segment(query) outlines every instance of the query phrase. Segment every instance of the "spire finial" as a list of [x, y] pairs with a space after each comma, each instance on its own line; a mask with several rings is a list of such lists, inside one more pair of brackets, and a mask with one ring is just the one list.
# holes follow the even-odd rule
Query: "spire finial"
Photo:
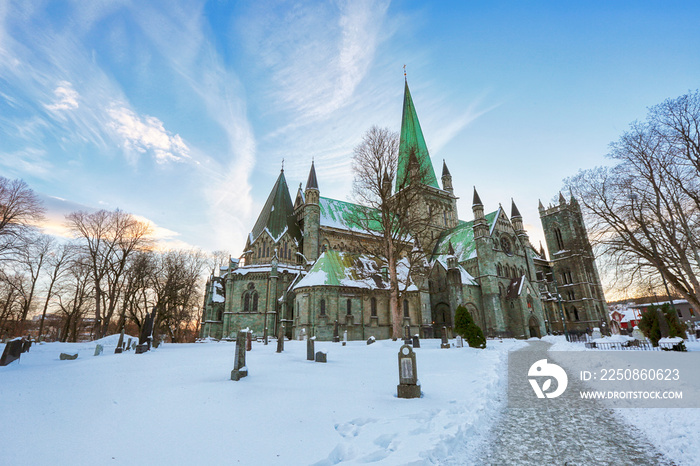
[[283, 173], [284, 169], [284, 157], [282, 160], [282, 165], [281, 170]]
[[403, 67], [405, 80], [407, 80], [406, 66], [404, 63]]

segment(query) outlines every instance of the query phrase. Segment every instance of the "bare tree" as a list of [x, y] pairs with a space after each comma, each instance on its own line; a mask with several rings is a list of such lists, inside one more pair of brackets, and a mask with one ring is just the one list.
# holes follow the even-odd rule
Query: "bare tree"
[[73, 257], [68, 266], [68, 272], [58, 283], [56, 296], [58, 301], [58, 307], [63, 317], [63, 327], [60, 337], [60, 341], [77, 341], [82, 319], [92, 311], [89, 303], [94, 302], [93, 291], [93, 278], [91, 268], [91, 258], [84, 253]]
[[43, 334], [46, 316], [50, 301], [54, 296], [54, 288], [61, 278], [68, 270], [68, 266], [72, 257], [75, 252], [75, 248], [69, 244], [65, 243], [53, 248], [49, 253], [47, 260], [48, 273], [47, 277], [46, 294], [40, 324], [38, 337], [40, 342]]
[[[354, 174], [353, 187], [353, 199], [363, 207], [352, 212], [352, 221], [367, 235], [373, 239], [358, 238], [357, 245], [367, 253], [381, 255], [385, 259], [389, 278], [390, 296], [390, 311], [392, 318], [392, 339], [400, 339], [402, 331], [402, 315], [400, 303], [410, 283], [410, 276], [423, 267], [425, 258], [423, 250], [419, 246], [420, 241], [426, 241], [427, 233], [432, 220], [432, 213], [427, 211], [419, 215], [417, 210], [426, 187], [419, 181], [424, 179], [426, 168], [420, 166], [415, 153], [409, 153], [408, 174], [397, 182], [395, 193], [391, 187], [397, 177], [399, 149], [399, 135], [387, 129], [373, 126], [365, 134], [361, 143], [353, 150], [352, 165]], [[404, 267], [398, 267], [401, 261]]]
[[566, 181], [567, 186], [580, 202], [593, 243], [620, 277], [626, 278], [624, 285], [629, 285], [632, 280], [668, 285], [696, 307], [700, 308], [700, 175], [700, 94], [696, 91], [651, 108], [646, 121], [633, 123], [617, 142], [611, 144], [610, 157], [617, 165], [583, 171]]
[[39, 199], [23, 180], [10, 180], [0, 176], [0, 261], [16, 249], [32, 226], [43, 218], [44, 208]]
[[88, 213], [80, 211], [69, 214], [67, 218], [70, 227], [80, 242], [90, 261], [90, 270], [93, 281], [95, 300], [96, 337], [101, 338], [107, 331], [120, 297], [125, 272], [130, 255], [140, 250], [148, 249], [152, 243], [151, 234], [153, 229], [146, 223], [135, 219], [132, 215], [119, 210], [111, 211], [101, 210], [93, 213]]

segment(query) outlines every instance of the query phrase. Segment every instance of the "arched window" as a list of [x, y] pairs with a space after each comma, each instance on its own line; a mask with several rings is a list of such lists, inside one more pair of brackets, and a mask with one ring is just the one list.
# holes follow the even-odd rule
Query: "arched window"
[[501, 265], [502, 264], [497, 264], [497, 276], [502, 277], [503, 275], [503, 269]]
[[223, 310], [221, 307], [218, 312], [218, 321], [223, 321]]
[[243, 312], [257, 312], [258, 304], [258, 294], [254, 287], [254, 285], [251, 281], [247, 286], [247, 290], [243, 294], [242, 298], [243, 302]]
[[250, 312], [251, 297], [250, 293], [246, 292], [245, 294], [244, 292], [244, 299], [243, 312]]
[[373, 317], [377, 317], [377, 301], [375, 297], [372, 297], [370, 301], [371, 305], [371, 316]]
[[346, 306], [346, 311], [347, 315], [352, 315], [352, 301], [351, 299], [347, 299]]
[[554, 227], [554, 233], [556, 244], [558, 250], [563, 250], [564, 248], [564, 244], [561, 232], [558, 227]]
[[253, 297], [253, 301], [252, 312], [257, 312], [258, 308], [258, 293], [255, 291], [252, 292]]
[[320, 310], [320, 314], [321, 316], [325, 316], [326, 314], [326, 306], [325, 299], [321, 299], [319, 304]]
[[409, 304], [408, 299], [404, 298], [403, 303], [403, 311], [405, 319], [410, 317], [409, 312]]

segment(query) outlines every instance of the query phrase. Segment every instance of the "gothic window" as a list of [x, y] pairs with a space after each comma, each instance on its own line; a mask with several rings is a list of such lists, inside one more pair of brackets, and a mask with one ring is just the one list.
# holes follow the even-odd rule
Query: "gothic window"
[[528, 297], [527, 300], [527, 306], [532, 312], [533, 306], [533, 301], [531, 297]]
[[403, 303], [403, 310], [404, 316], [405, 318], [409, 318], [409, 304], [408, 300], [404, 298]]
[[446, 227], [448, 224], [447, 218], [447, 214], [444, 210], [443, 212], [443, 216], [444, 224]]
[[502, 264], [497, 264], [497, 276], [502, 277], [503, 275], [503, 269], [501, 265]]
[[562, 236], [561, 232], [558, 227], [554, 227], [554, 233], [556, 244], [556, 245], [559, 251], [564, 249], [564, 245]]
[[218, 317], [217, 320], [219, 321], [223, 321], [223, 309], [219, 309], [218, 313]]
[[256, 292], [252, 292], [253, 297], [253, 301], [252, 312], [257, 312], [258, 308], [258, 293]]
[[352, 315], [352, 303], [351, 299], [347, 299], [346, 307], [347, 309], [347, 315]]
[[321, 299], [319, 304], [320, 310], [320, 314], [321, 316], [325, 316], [326, 314], [326, 306], [325, 299]]
[[370, 301], [371, 307], [371, 316], [373, 317], [377, 317], [377, 301], [375, 297], [372, 297]]
[[244, 301], [243, 312], [250, 312], [250, 304], [251, 298], [250, 294], [246, 292], [245, 294], [244, 292]]
[[266, 246], [265, 257], [270, 257], [270, 251], [269, 244], [264, 245]]
[[243, 294], [243, 312], [257, 312], [258, 304], [258, 294], [254, 287], [254, 285], [252, 282], [248, 284], [247, 289]]
[[572, 315], [575, 321], [579, 321], [580, 320], [578, 311], [576, 307], [574, 306], [572, 306], [570, 314], [570, 318]]

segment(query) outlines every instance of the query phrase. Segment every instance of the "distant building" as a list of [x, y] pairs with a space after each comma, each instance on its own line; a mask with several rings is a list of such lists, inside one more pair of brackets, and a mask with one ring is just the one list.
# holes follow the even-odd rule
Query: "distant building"
[[[408, 289], [402, 301], [403, 325], [427, 338], [437, 334], [443, 326], [452, 328], [456, 306], [465, 305], [486, 335], [525, 338], [563, 331], [562, 316], [569, 330], [609, 326], [606, 302], [577, 201], [560, 196], [558, 205], [538, 206], [551, 257], [547, 259], [541, 244], [539, 250], [532, 246], [515, 202], [511, 203], [510, 218], [501, 206], [488, 213], [474, 188], [471, 221], [459, 220], [452, 176], [444, 162], [439, 186], [407, 83], [405, 89], [397, 178], [406, 176], [412, 163], [420, 163], [422, 178], [410, 181], [422, 185], [424, 193], [415, 208], [415, 213], [431, 220], [429, 235], [420, 241], [429, 260], [421, 274], [401, 276]], [[346, 330], [350, 339], [389, 338], [393, 327], [389, 311], [389, 288], [383, 258], [364, 254], [361, 244], [376, 240], [352, 224], [352, 213], [361, 206], [322, 196], [313, 161], [304, 190], [300, 184], [293, 203], [283, 169], [280, 173], [246, 241], [241, 260], [232, 260], [216, 274], [212, 273], [207, 284], [200, 336], [218, 338], [234, 335], [239, 329], [248, 327], [258, 334], [275, 334], [283, 322], [288, 337], [296, 337], [304, 332], [326, 341], [331, 338], [336, 320], [341, 334]]]

